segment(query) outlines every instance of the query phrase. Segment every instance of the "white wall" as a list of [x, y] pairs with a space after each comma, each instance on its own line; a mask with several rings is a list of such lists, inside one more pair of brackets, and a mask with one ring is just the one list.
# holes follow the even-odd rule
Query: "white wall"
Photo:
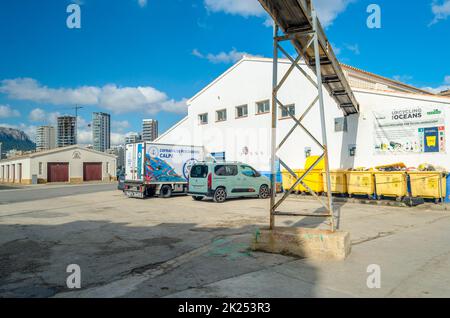
[[[23, 180], [28, 179], [29, 171], [30, 171], [29, 158], [23, 158], [18, 160], [10, 161], [0, 161], [0, 182], [10, 183], [14, 182], [16, 183], [20, 182], [19, 177]], [[12, 172], [14, 168], [15, 173], [14, 175], [15, 179], [13, 181], [13, 174]], [[9, 175], [7, 170], [9, 169]]]
[[[32, 175], [36, 174], [39, 179], [47, 179], [47, 163], [69, 163], [69, 178], [83, 178], [83, 162], [91, 162], [102, 163], [102, 171], [103, 179], [116, 176], [116, 158], [109, 155], [88, 150], [83, 148], [70, 148], [60, 151], [52, 152], [26, 158], [6, 160], [0, 161], [0, 182], [2, 170], [1, 166], [12, 166], [14, 163], [16, 168], [16, 180], [18, 175], [17, 168], [19, 163], [22, 163], [22, 180], [32, 180]], [[41, 173], [39, 173], [39, 163], [42, 163], [42, 168]], [[10, 172], [10, 178], [9, 182], [12, 182], [12, 176]], [[79, 153], [79, 157], [75, 156], [75, 152]], [[8, 182], [7, 180], [2, 182]]]
[[[69, 163], [69, 178], [83, 178], [83, 163], [94, 162], [102, 162], [103, 179], [110, 176], [115, 177], [116, 175], [116, 159], [101, 153], [94, 152], [80, 148], [74, 149], [52, 153], [32, 158], [31, 163], [31, 175], [37, 174], [39, 179], [47, 179], [47, 163], [65, 162]], [[39, 163], [42, 162], [42, 173], [39, 175]], [[79, 152], [80, 156], [80, 159], [74, 156], [74, 152]], [[107, 165], [109, 162], [109, 172], [107, 172]]]
[[[267, 60], [250, 59], [239, 62], [202, 92], [191, 99], [187, 119], [156, 141], [162, 143], [204, 145], [207, 153], [226, 151], [226, 160], [235, 160], [247, 162], [262, 171], [269, 171], [271, 114], [256, 115], [256, 102], [271, 99], [272, 63]], [[416, 166], [424, 161], [450, 168], [449, 154], [406, 155], [402, 156], [382, 155], [375, 156], [373, 149], [373, 122], [372, 113], [374, 109], [431, 105], [445, 109], [450, 107], [450, 99], [445, 100], [441, 98], [430, 98], [435, 101], [411, 100], [419, 95], [393, 94], [386, 96], [378, 94], [354, 93], [361, 106], [361, 114], [348, 116], [348, 132], [334, 132], [334, 119], [343, 115], [332, 98], [324, 90], [328, 145], [330, 153], [330, 167], [335, 169], [362, 166], [371, 167], [375, 165], [403, 161], [409, 166]], [[317, 94], [316, 88], [299, 72], [295, 69], [279, 93], [279, 100], [286, 105], [296, 103], [296, 116], [299, 117]], [[278, 153], [279, 157], [293, 168], [303, 168], [305, 160], [305, 147], [311, 147], [313, 156], [320, 154], [320, 148], [298, 127], [292, 136]], [[316, 105], [304, 119], [303, 123], [321, 143], [322, 141], [318, 103]], [[279, 143], [295, 123], [290, 119], [278, 120], [277, 138]], [[235, 107], [243, 104], [248, 104], [248, 118], [235, 119]], [[227, 122], [215, 122], [216, 110], [227, 108]], [[207, 125], [198, 125], [198, 114], [209, 113], [209, 121]], [[289, 63], [279, 62], [279, 79], [287, 71]], [[357, 144], [357, 157], [350, 157], [348, 147], [353, 144]], [[447, 115], [447, 150], [450, 151], [448, 132], [450, 125]], [[307, 67], [303, 68], [314, 78], [313, 74]], [[248, 148], [248, 154], [243, 153], [244, 146]]]

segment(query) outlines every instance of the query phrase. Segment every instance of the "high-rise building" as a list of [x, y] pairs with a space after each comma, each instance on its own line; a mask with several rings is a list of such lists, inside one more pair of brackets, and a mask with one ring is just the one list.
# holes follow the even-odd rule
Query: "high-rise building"
[[136, 133], [130, 133], [126, 135], [125, 140], [125, 144], [136, 143], [142, 141], [142, 136], [140, 134]]
[[102, 152], [106, 152], [106, 150], [110, 149], [111, 132], [110, 121], [110, 115], [106, 113], [98, 112], [93, 112], [92, 123], [93, 148], [93, 149]]
[[143, 141], [147, 141], [149, 142], [154, 141], [157, 137], [158, 139], [158, 121], [153, 119], [144, 119], [143, 122], [143, 126], [142, 137]]
[[114, 146], [110, 149], [107, 150], [107, 153], [117, 156], [117, 163], [116, 165], [117, 169], [121, 169], [124, 168], [125, 164], [125, 147], [122, 145], [117, 145], [119, 146]]
[[51, 126], [38, 126], [36, 132], [36, 151], [43, 151], [52, 149], [56, 148], [56, 136], [55, 127]]
[[77, 144], [77, 121], [76, 117], [72, 116], [62, 116], [57, 118], [57, 147], [64, 147]]
[[0, 161], [3, 157], [2, 156], [3, 153], [2, 152], [2, 144], [0, 141]]

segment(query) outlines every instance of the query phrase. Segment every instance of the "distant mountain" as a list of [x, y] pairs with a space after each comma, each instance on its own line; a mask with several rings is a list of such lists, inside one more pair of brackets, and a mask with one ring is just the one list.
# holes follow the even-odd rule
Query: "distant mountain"
[[0, 143], [2, 143], [2, 153], [4, 154], [11, 149], [15, 149], [25, 151], [34, 150], [36, 146], [34, 142], [32, 142], [28, 136], [21, 130], [3, 127], [0, 127]]

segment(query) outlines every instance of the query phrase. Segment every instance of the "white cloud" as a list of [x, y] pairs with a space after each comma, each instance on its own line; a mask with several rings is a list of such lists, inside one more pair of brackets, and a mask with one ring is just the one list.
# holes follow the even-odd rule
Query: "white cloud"
[[147, 5], [147, 0], [138, 0], [138, 5], [143, 8], [144, 7]]
[[254, 16], [262, 16], [266, 14], [263, 8], [257, 0], [205, 0], [204, 2], [207, 9], [212, 12], [224, 12], [228, 14], [236, 15], [240, 15], [245, 17]]
[[224, 63], [226, 64], [235, 63], [240, 60], [245, 56], [258, 56], [256, 55], [252, 55], [246, 52], [243, 52], [237, 51], [234, 47], [231, 51], [227, 52], [221, 52], [217, 54], [202, 54], [199, 50], [195, 49], [192, 51], [192, 55], [193, 55], [200, 58], [205, 59], [212, 63], [217, 64]]
[[431, 4], [432, 13], [434, 14], [434, 19], [431, 21], [430, 26], [435, 24], [439, 22], [440, 20], [444, 20], [448, 18], [450, 15], [450, 0], [444, 0], [441, 4], [441, 1], [435, 0], [433, 0]]
[[358, 44], [345, 44], [345, 48], [350, 51], [354, 54], [356, 55], [360, 55], [360, 49]]
[[114, 130], [118, 130], [116, 131], [122, 132], [126, 129], [130, 127], [130, 123], [126, 120], [122, 120], [124, 121], [112, 121], [111, 124], [111, 128]]
[[438, 94], [442, 92], [450, 89], [450, 75], [444, 77], [444, 83], [441, 85], [437, 87], [424, 87], [423, 89], [431, 92], [435, 94]]
[[92, 130], [90, 129], [82, 129], [78, 128], [77, 131], [77, 143], [83, 145], [85, 145], [92, 144]]
[[14, 117], [18, 117], [20, 116], [20, 112], [14, 109], [13, 109], [8, 105], [0, 105], [0, 118], [7, 118]]
[[33, 122], [38, 122], [45, 121], [46, 117], [46, 112], [42, 109], [40, 108], [36, 108], [32, 110], [29, 115], [29, 120]]
[[22, 100], [55, 105], [74, 105], [97, 106], [118, 114], [130, 112], [139, 112], [153, 114], [161, 111], [165, 111], [179, 113], [185, 113], [188, 109], [182, 106], [183, 100], [179, 101], [172, 100], [164, 93], [152, 87], [119, 87], [114, 84], [109, 84], [102, 87], [88, 86], [84, 86], [76, 88], [50, 88], [41, 84], [34, 79], [28, 78], [17, 78], [4, 80], [0, 82], [0, 93], [7, 94], [10, 99]]
[[333, 24], [334, 20], [338, 17], [338, 15], [345, 11], [350, 3], [354, 2], [356, 0], [313, 0], [313, 4], [317, 10], [317, 14], [321, 23], [325, 28]]
[[111, 133], [111, 145], [114, 146], [124, 144], [125, 140], [125, 134], [119, 133]]
[[[244, 17], [248, 17], [252, 16], [259, 17], [266, 17], [264, 24], [267, 26], [271, 26], [270, 19], [258, 0], [205, 0], [204, 3], [208, 11], [213, 12], [222, 12], [233, 15], [240, 15]], [[347, 6], [356, 0], [313, 0], [313, 3], [317, 11], [318, 16], [321, 22], [324, 27], [330, 26], [340, 13], [346, 10]]]
[[45, 123], [54, 125], [57, 121], [57, 117], [61, 116], [61, 113], [57, 112], [47, 112], [44, 110], [40, 108], [35, 108], [29, 113], [28, 117], [29, 121], [34, 122], [45, 122]]
[[445, 75], [444, 82], [444, 83], [450, 85], [450, 75], [446, 76]]

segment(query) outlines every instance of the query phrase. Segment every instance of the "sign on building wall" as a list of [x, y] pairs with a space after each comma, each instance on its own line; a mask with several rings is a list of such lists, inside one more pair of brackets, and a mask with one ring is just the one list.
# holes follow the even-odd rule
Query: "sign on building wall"
[[374, 150], [375, 154], [390, 154], [395, 153], [400, 154], [435, 153], [445, 153], [445, 112], [441, 109], [430, 107], [414, 107], [410, 108], [399, 108], [383, 112], [374, 112]]

